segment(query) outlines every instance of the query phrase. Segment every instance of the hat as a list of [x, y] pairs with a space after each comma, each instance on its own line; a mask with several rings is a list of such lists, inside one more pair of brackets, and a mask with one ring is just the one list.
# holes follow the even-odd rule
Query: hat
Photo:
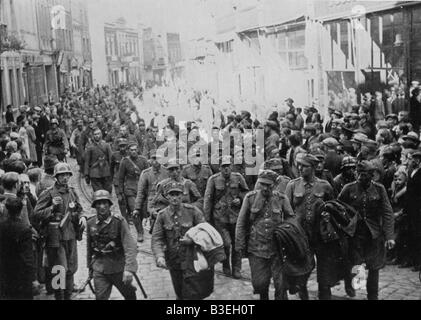
[[55, 165], [59, 163], [59, 162], [56, 156], [50, 155], [46, 155], [44, 159], [44, 169], [47, 170], [52, 169], [56, 166]]
[[166, 165], [166, 167], [168, 170], [174, 168], [180, 168], [180, 164], [178, 163], [177, 159], [170, 159]]
[[362, 143], [366, 141], [367, 139], [368, 141], [368, 139], [367, 135], [358, 132], [357, 134], [356, 132], [351, 140], [353, 142]]
[[369, 172], [374, 171], [375, 168], [374, 167], [371, 162], [367, 161], [368, 160], [363, 160], [356, 165], [357, 171], [362, 172]]
[[317, 157], [311, 154], [304, 154], [301, 158], [297, 157], [297, 162], [298, 162], [305, 165], [310, 166], [316, 166], [320, 161]]
[[314, 124], [308, 124], [304, 127], [304, 131], [309, 130], [317, 131], [316, 130], [316, 128]]
[[267, 126], [271, 128], [276, 129], [278, 126], [276, 122], [271, 120], [268, 120], [264, 122], [264, 126]]
[[339, 142], [334, 138], [327, 138], [322, 142], [323, 144], [324, 145], [329, 148], [336, 148], [339, 144]]
[[421, 142], [419, 140], [418, 134], [412, 131], [410, 132], [406, 135], [401, 138], [404, 140], [410, 140], [415, 142], [417, 143]]
[[356, 165], [357, 163], [355, 158], [353, 157], [347, 156], [342, 159], [341, 165], [341, 169], [348, 167], [356, 167]]
[[57, 119], [56, 118], [52, 118], [54, 119], [51, 119], [50, 124], [52, 125], [53, 124], [57, 124], [58, 126], [59, 123]]
[[319, 162], [323, 162], [325, 159], [325, 155], [323, 153], [320, 152], [312, 154], [317, 158]]
[[43, 111], [42, 110], [40, 107], [36, 106], [35, 108], [34, 106], [34, 111], [39, 112]]
[[370, 146], [373, 147], [377, 147], [378, 145], [376, 141], [370, 139], [367, 139], [361, 143], [363, 144], [370, 147]]
[[118, 140], [118, 144], [119, 148], [121, 146], [127, 146], [128, 144], [128, 143], [127, 139], [121, 138]]
[[294, 103], [294, 100], [292, 98], [288, 98], [284, 101], [287, 102]]
[[351, 119], [356, 120], [360, 120], [360, 116], [357, 114], [356, 113], [352, 113], [350, 116]]
[[170, 182], [164, 186], [164, 190], [166, 195], [167, 195], [172, 192], [176, 192], [183, 193], [184, 191], [184, 187], [182, 183], [177, 182], [173, 181], [174, 182]]
[[421, 149], [416, 150], [413, 154], [412, 152], [412, 157], [421, 157]]
[[19, 139], [20, 137], [20, 135], [19, 134], [15, 132], [11, 132], [10, 134], [10, 138], [13, 139]]
[[259, 174], [257, 182], [260, 183], [273, 185], [276, 181], [278, 176], [274, 171], [270, 170], [264, 170], [259, 173]]
[[264, 165], [264, 169], [267, 170], [278, 170], [283, 169], [283, 165], [281, 159], [278, 159], [274, 158], [276, 159], [271, 159], [265, 162]]
[[221, 166], [227, 165], [231, 165], [232, 163], [232, 157], [228, 155], [224, 156], [222, 156], [221, 159]]
[[392, 114], [388, 114], [385, 118], [387, 120], [391, 118], [398, 120], [398, 115], [397, 115], [393, 113]]
[[343, 117], [343, 113], [339, 110], [335, 110], [334, 113], [336, 115], [341, 118]]

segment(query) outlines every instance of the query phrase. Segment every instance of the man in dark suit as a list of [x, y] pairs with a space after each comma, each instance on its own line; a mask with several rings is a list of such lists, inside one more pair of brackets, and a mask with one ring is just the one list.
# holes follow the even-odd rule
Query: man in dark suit
[[410, 166], [410, 173], [408, 177], [406, 199], [407, 197], [406, 205], [403, 211], [407, 214], [410, 230], [410, 251], [412, 255], [412, 260], [411, 262], [414, 266], [414, 271], [419, 271], [421, 268], [421, 210], [420, 206], [421, 200], [421, 148], [411, 155]]
[[36, 271], [35, 261], [32, 248], [32, 229], [19, 218], [23, 207], [22, 199], [16, 198], [8, 198], [3, 209], [7, 209], [8, 216], [6, 220], [0, 224], [0, 299], [13, 300], [33, 300], [32, 285], [33, 277]]

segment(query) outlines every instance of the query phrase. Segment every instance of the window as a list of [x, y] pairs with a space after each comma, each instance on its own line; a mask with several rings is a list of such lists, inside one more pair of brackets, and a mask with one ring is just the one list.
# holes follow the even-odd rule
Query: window
[[302, 28], [289, 31], [282, 31], [277, 34], [278, 52], [282, 63], [286, 65], [291, 69], [303, 69], [307, 68], [307, 60], [304, 53], [305, 45], [305, 31], [304, 28]]

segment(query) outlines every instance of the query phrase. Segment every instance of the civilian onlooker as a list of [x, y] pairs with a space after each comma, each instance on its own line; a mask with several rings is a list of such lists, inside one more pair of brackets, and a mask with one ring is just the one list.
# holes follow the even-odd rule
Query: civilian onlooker
[[15, 122], [14, 115], [11, 104], [6, 107], [7, 109], [5, 116], [6, 122], [7, 124], [12, 123], [14, 123]]

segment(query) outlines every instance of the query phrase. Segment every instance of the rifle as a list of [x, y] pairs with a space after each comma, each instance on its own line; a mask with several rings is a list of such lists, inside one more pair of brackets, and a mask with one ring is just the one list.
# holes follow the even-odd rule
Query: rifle
[[146, 299], [148, 298], [146, 293], [141, 283], [139, 278], [135, 272], [132, 272], [133, 276], [135, 279], [138, 285], [141, 290], [144, 297]]
[[95, 295], [95, 291], [91, 282], [91, 281], [93, 278], [93, 276], [89, 275], [87, 279], [83, 284], [81, 288], [72, 296], [72, 300], [78, 296], [83, 292], [84, 292], [88, 284], [93, 294]]

